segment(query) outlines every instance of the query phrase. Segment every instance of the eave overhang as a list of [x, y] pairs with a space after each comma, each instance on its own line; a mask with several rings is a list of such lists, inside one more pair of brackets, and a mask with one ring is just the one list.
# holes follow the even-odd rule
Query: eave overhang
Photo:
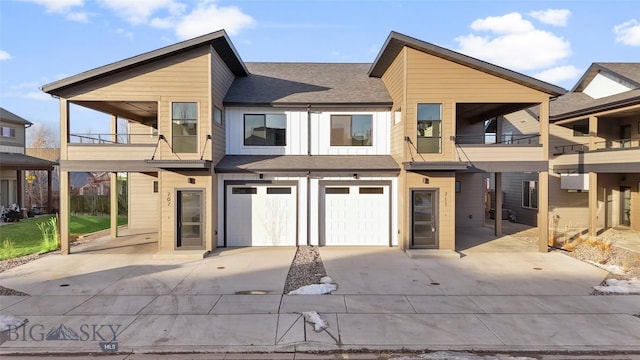
[[210, 170], [212, 166], [212, 162], [209, 160], [144, 160], [144, 163], [148, 165], [156, 168], [165, 170], [182, 171], [197, 171]]

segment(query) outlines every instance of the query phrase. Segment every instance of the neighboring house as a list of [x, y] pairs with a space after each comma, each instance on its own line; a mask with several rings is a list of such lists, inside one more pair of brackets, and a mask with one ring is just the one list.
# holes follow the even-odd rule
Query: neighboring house
[[[550, 189], [549, 193], [551, 225], [559, 240], [580, 234], [598, 235], [601, 231], [614, 227], [622, 227], [640, 231], [640, 63], [593, 63], [570, 92], [552, 101], [550, 105]], [[527, 134], [530, 127], [537, 123], [538, 109], [534, 108], [507, 115], [509, 125], [517, 134]], [[506, 196], [514, 198], [525, 197], [519, 186], [526, 187], [530, 179], [526, 174], [522, 177], [512, 177], [504, 181], [513, 185]], [[512, 207], [520, 214], [524, 208], [515, 202]], [[531, 224], [525, 216], [518, 216], [518, 221]]]
[[[13, 204], [17, 204], [23, 208], [25, 205], [24, 193], [25, 181], [25, 171], [30, 170], [43, 170], [48, 172], [48, 179], [50, 179], [55, 163], [39, 158], [31, 156], [25, 154], [25, 130], [33, 124], [25, 119], [0, 107], [0, 207], [5, 208]], [[48, 193], [50, 198], [51, 181], [47, 185]], [[51, 204], [51, 200], [47, 203]]]
[[[72, 76], [44, 86], [42, 90], [60, 99], [61, 135], [61, 212], [63, 252], [68, 253], [68, 213], [69, 173], [81, 171], [112, 173], [129, 172], [129, 227], [158, 229], [160, 253], [187, 250], [208, 251], [220, 246], [370, 245], [395, 246], [402, 248], [455, 249], [456, 226], [482, 227], [484, 223], [486, 175], [493, 174], [500, 195], [502, 172], [532, 172], [538, 176], [540, 238], [539, 250], [547, 250], [548, 111], [550, 98], [563, 94], [564, 90], [547, 83], [392, 31], [373, 64], [293, 63], [243, 63], [224, 31], [218, 31]], [[112, 143], [71, 143], [69, 103], [112, 114]], [[498, 139], [505, 115], [537, 105], [541, 108], [535, 131], [536, 142], [502, 141], [487, 144], [486, 121], [495, 118]], [[118, 118], [130, 120], [126, 141], [121, 143], [115, 131]], [[495, 208], [502, 208], [502, 196], [496, 196]], [[501, 219], [497, 217], [496, 232], [500, 233]]]

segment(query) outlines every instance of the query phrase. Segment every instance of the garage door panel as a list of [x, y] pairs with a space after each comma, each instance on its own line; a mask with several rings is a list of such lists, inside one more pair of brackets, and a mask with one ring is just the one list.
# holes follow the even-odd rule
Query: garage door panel
[[226, 216], [226, 234], [227, 246], [296, 246], [297, 214], [296, 192], [294, 186], [269, 186], [257, 185], [255, 186], [228, 186], [227, 193]]
[[363, 245], [377, 245], [388, 246], [390, 222], [389, 209], [389, 186], [377, 186], [353, 185], [351, 186], [325, 187], [323, 194], [324, 198], [323, 225], [323, 245], [337, 246], [342, 245], [346, 246]]

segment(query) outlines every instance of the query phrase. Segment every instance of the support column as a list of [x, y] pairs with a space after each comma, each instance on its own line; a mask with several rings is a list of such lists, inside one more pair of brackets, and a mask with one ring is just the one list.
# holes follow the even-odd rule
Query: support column
[[52, 173], [54, 173], [50, 170], [47, 170], [47, 210], [46, 208], [47, 214], [50, 214], [52, 209], [53, 198], [52, 189]]
[[502, 173], [497, 172], [494, 174], [495, 178], [495, 199], [496, 197], [495, 206], [495, 225], [494, 232], [495, 236], [502, 236], [502, 209], [503, 205], [502, 182]]
[[548, 252], [548, 246], [554, 246], [553, 238], [549, 236], [549, 232], [550, 228], [549, 223], [549, 175], [548, 171], [541, 171], [538, 175], [538, 209], [537, 224], [539, 232], [538, 251], [541, 252]]
[[118, 198], [117, 177], [117, 173], [113, 171], [110, 175], [110, 234], [111, 238], [116, 238], [118, 235], [117, 216], [118, 218]]
[[[61, 164], [59, 170], [60, 177], [59, 181], [60, 187], [59, 209], [58, 224], [59, 228], [61, 253], [67, 256], [70, 252], [69, 240], [70, 194], [69, 188], [70, 183], [69, 172], [64, 170]], [[69, 124], [70, 120], [69, 115], [69, 105], [66, 99], [60, 98], [60, 158], [61, 162], [68, 159], [67, 150], [67, 146], [69, 142]]]
[[[588, 195], [589, 217], [589, 236], [593, 238], [597, 237], [598, 229], [598, 174], [594, 172], [589, 172], [589, 191]], [[606, 207], [606, 193], [605, 195], [605, 209]]]
[[25, 207], [26, 207], [26, 205], [24, 201], [24, 191], [25, 193], [24, 184], [24, 179], [25, 173], [21, 170], [16, 170], [16, 202], [20, 208]]
[[118, 141], [117, 121], [117, 116], [112, 114], [111, 116], [110, 125], [110, 141], [113, 143], [117, 143]]
[[598, 118], [594, 116], [590, 116], [589, 119], [589, 151], [593, 151], [597, 149], [597, 141], [599, 140], [598, 135]]
[[69, 201], [70, 197], [69, 184], [69, 172], [65, 171], [60, 171], [60, 199], [59, 220], [58, 224], [59, 226], [61, 254], [66, 255], [70, 254], [69, 235], [69, 215], [70, 207]]

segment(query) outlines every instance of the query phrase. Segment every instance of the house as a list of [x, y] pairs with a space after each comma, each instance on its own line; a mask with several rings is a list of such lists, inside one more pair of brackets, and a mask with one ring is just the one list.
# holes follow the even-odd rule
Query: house
[[[198, 254], [223, 246], [367, 245], [396, 246], [402, 249], [455, 249], [456, 226], [484, 226], [486, 174], [493, 174], [499, 190], [503, 173], [530, 171], [538, 176], [537, 199], [541, 252], [547, 249], [549, 99], [565, 93], [562, 88], [392, 31], [373, 64], [297, 63], [244, 63], [225, 32], [218, 31], [75, 75], [44, 86], [42, 90], [60, 99], [61, 141], [61, 200], [69, 197], [69, 174], [76, 172], [109, 172], [114, 183], [116, 172], [129, 172], [129, 227], [156, 228], [160, 254], [192, 250]], [[535, 143], [518, 141], [485, 143], [487, 120], [539, 105]], [[74, 142], [75, 134], [70, 134], [70, 103], [112, 115], [110, 141]], [[68, 201], [61, 201], [63, 253], [68, 253]], [[127, 136], [119, 136], [116, 125], [118, 118], [130, 120]], [[502, 219], [497, 218], [495, 231], [500, 234]], [[502, 197], [497, 195], [496, 208], [502, 208]], [[496, 122], [499, 137], [503, 122]], [[117, 227], [112, 213], [112, 233]]]
[[[593, 63], [570, 92], [559, 97], [550, 103], [550, 187], [549, 191], [551, 226], [558, 242], [582, 235], [596, 236], [609, 228], [618, 227], [639, 231], [640, 225], [640, 63]], [[505, 116], [505, 123], [512, 133], [525, 136], [537, 122], [538, 109], [534, 107]], [[526, 174], [522, 177], [510, 176], [505, 182], [511, 184], [507, 197], [519, 200], [524, 193], [518, 187], [526, 187], [529, 178]], [[526, 209], [515, 201], [511, 206], [518, 215], [518, 221], [531, 224], [530, 218], [525, 215]]]
[[587, 70], [571, 91], [551, 103], [550, 130], [552, 155], [550, 159], [551, 181], [550, 190], [552, 225], [564, 238], [586, 233], [593, 237], [610, 228], [617, 227], [640, 231], [640, 63], [593, 63]]
[[[33, 123], [5, 109], [0, 107], [0, 207], [6, 208], [13, 204], [24, 206], [25, 202], [24, 196], [25, 192], [25, 184], [30, 180], [25, 178], [25, 171], [32, 170], [43, 170], [48, 172], [48, 179], [51, 179], [51, 173], [55, 164], [54, 162], [31, 156], [25, 154], [26, 130]], [[50, 198], [51, 194], [51, 181], [48, 181], [47, 186], [49, 199], [48, 204], [51, 204]]]

